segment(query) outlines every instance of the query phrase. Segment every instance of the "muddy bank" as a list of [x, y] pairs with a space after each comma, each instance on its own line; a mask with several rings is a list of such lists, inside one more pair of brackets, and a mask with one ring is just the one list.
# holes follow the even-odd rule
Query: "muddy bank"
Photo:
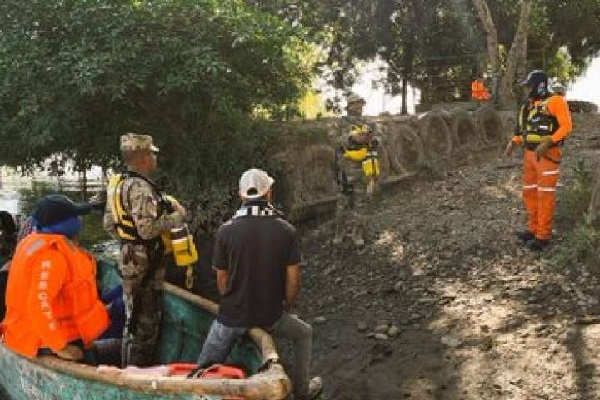
[[[564, 219], [556, 225], [553, 249], [540, 255], [521, 247], [514, 238], [513, 231], [522, 227], [524, 216], [520, 196], [520, 160], [501, 160], [497, 149], [466, 151], [464, 163], [438, 167], [429, 175], [402, 185], [384, 196], [370, 221], [371, 240], [363, 250], [355, 251], [348, 241], [340, 247], [330, 246], [331, 222], [322, 219], [316, 227], [304, 230], [303, 248], [306, 259], [305, 286], [298, 309], [300, 315], [313, 323], [315, 330], [315, 371], [324, 377], [326, 384], [325, 398], [350, 400], [355, 399], [589, 399], [598, 397], [600, 326], [595, 316], [600, 315], [598, 275], [585, 264], [563, 265], [553, 262], [573, 224]], [[574, 183], [574, 166], [583, 159], [591, 165], [598, 159], [600, 151], [589, 144], [598, 137], [597, 118], [577, 119], [576, 132], [565, 147], [558, 207], [565, 206], [564, 195]]]

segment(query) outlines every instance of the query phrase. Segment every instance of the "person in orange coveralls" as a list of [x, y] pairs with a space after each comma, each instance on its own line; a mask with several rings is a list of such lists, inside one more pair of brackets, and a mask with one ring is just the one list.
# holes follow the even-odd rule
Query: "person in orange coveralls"
[[486, 101], [490, 99], [490, 94], [485, 85], [485, 80], [481, 77], [480, 77], [473, 80], [471, 84], [471, 99], [479, 101]]
[[523, 184], [522, 195], [528, 216], [527, 227], [525, 231], [517, 232], [517, 237], [530, 249], [539, 251], [545, 248], [549, 243], [552, 231], [552, 223], [555, 207], [556, 188], [559, 177], [559, 169], [562, 155], [561, 146], [565, 138], [571, 133], [572, 127], [571, 117], [567, 102], [563, 96], [556, 94], [550, 94], [548, 87], [548, 77], [544, 71], [534, 69], [521, 84], [527, 97], [526, 101], [519, 110], [515, 135], [506, 147], [505, 156], [511, 156], [515, 147], [519, 145], [524, 147], [524, 155], [522, 180]]
[[82, 228], [81, 215], [90, 212], [91, 204], [77, 205], [64, 195], [47, 195], [38, 202], [33, 217], [36, 229], [18, 244], [13, 260], [8, 280], [6, 297], [7, 313], [2, 325], [5, 346], [15, 352], [29, 358], [42, 354], [54, 354], [66, 360], [93, 362], [90, 349], [95, 339], [99, 337], [109, 325], [109, 318], [105, 307], [98, 297], [96, 281], [96, 263], [90, 254], [76, 245], [72, 240]]

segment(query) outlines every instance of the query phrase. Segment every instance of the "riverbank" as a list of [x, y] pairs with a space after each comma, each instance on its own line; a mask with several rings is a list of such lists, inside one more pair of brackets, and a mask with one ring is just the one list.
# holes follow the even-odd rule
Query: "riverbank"
[[539, 255], [518, 244], [512, 232], [522, 228], [525, 217], [520, 197], [520, 166], [518, 160], [510, 161], [499, 158], [500, 151], [474, 154], [471, 163], [448, 170], [440, 169], [433, 178], [414, 181], [384, 198], [370, 218], [369, 231], [371, 239], [363, 250], [355, 251], [349, 241], [338, 247], [330, 246], [332, 223], [326, 222], [306, 233], [302, 243], [306, 264], [302, 297], [298, 309], [299, 315], [313, 324], [315, 331], [315, 372], [324, 376], [325, 398], [338, 400], [399, 399], [527, 400], [538, 399], [577, 400], [597, 398], [600, 381], [600, 332], [599, 271], [596, 265], [563, 262], [574, 224], [569, 196], [577, 183], [580, 165], [590, 168], [599, 160], [597, 117], [591, 123], [578, 119], [575, 132], [565, 146], [554, 239], [551, 249]]

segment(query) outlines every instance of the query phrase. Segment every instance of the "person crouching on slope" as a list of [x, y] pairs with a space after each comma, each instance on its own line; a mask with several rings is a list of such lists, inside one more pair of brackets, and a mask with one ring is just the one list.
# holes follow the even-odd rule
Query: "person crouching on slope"
[[24, 238], [17, 246], [8, 280], [6, 297], [7, 313], [2, 325], [5, 345], [14, 352], [29, 358], [44, 354], [54, 354], [63, 359], [93, 363], [90, 349], [93, 343], [109, 326], [109, 318], [105, 307], [98, 297], [96, 281], [96, 263], [92, 256], [72, 241], [82, 228], [80, 216], [89, 212], [92, 207], [88, 204], [77, 205], [64, 195], [48, 195], [40, 200], [33, 215], [36, 230]]
[[571, 133], [572, 127], [571, 117], [567, 102], [563, 96], [556, 94], [550, 94], [548, 88], [548, 76], [542, 70], [535, 70], [528, 75], [526, 80], [521, 83], [527, 97], [526, 101], [519, 110], [515, 135], [506, 147], [505, 156], [511, 156], [515, 147], [519, 145], [524, 147], [524, 155], [522, 181], [523, 182], [522, 195], [528, 215], [527, 230], [517, 233], [517, 237], [530, 249], [540, 251], [548, 245], [552, 231], [552, 223], [555, 206], [556, 189], [559, 176], [559, 169], [562, 156], [561, 146], [565, 138]]

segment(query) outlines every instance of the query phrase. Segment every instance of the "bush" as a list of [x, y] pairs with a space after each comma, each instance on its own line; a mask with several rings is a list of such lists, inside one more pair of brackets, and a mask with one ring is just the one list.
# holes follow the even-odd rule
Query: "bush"
[[553, 253], [553, 263], [560, 267], [583, 263], [591, 267], [597, 266], [600, 261], [600, 255], [598, 251], [600, 244], [600, 229], [596, 226], [590, 224], [585, 221], [585, 215], [590, 203], [593, 186], [593, 173], [585, 162], [581, 160], [573, 168], [574, 177], [572, 186], [568, 187], [561, 196], [556, 216], [556, 222], [561, 225], [565, 233], [563, 240]]

